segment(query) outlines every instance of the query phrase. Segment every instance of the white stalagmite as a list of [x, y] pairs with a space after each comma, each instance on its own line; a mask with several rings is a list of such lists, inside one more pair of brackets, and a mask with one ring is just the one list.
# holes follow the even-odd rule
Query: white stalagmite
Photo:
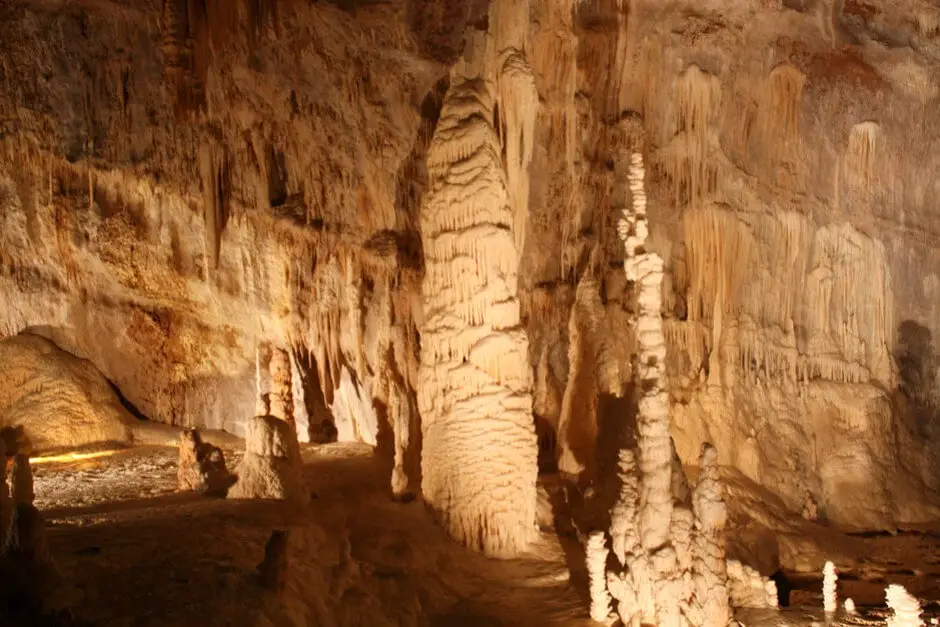
[[847, 615], [855, 615], [857, 612], [856, 606], [854, 600], [850, 598], [846, 598], [844, 602], [844, 610]]
[[294, 422], [292, 380], [290, 355], [287, 351], [279, 348], [273, 348], [269, 365], [271, 376], [270, 409], [270, 415], [284, 420], [294, 427]]
[[760, 575], [758, 571], [736, 560], [727, 560], [727, 573], [730, 598], [732, 606], [738, 608], [767, 609], [777, 609], [779, 605], [776, 585], [774, 581]]
[[607, 622], [611, 612], [611, 597], [607, 589], [606, 572], [606, 564], [609, 552], [607, 547], [605, 534], [601, 531], [595, 531], [589, 535], [586, 548], [586, 563], [589, 579], [589, 590], [591, 602], [590, 617], [597, 622]]
[[624, 211], [624, 216], [619, 225], [620, 236], [626, 247], [625, 271], [628, 279], [638, 284], [638, 308], [637, 331], [639, 353], [636, 360], [636, 376], [642, 393], [637, 414], [638, 430], [638, 464], [642, 477], [640, 488], [639, 513], [640, 541], [645, 550], [651, 551], [665, 545], [669, 539], [669, 525], [672, 515], [672, 445], [669, 430], [669, 411], [666, 384], [666, 348], [662, 317], [662, 297], [663, 261], [658, 255], [646, 251], [644, 247], [648, 233], [648, 223], [646, 213], [646, 196], [643, 186], [645, 173], [642, 155], [634, 154], [631, 159], [629, 181], [633, 199], [632, 212]]
[[627, 566], [627, 555], [637, 555], [640, 546], [638, 529], [636, 525], [637, 515], [638, 491], [639, 487], [634, 452], [628, 449], [620, 449], [619, 454], [619, 474], [621, 485], [619, 497], [611, 511], [611, 525], [610, 530], [613, 552], [621, 566]]
[[[512, 556], [528, 544], [535, 527], [537, 460], [537, 444], [532, 417], [531, 377], [527, 362], [528, 340], [521, 323], [517, 286], [518, 255], [513, 213], [499, 138], [493, 125], [496, 88], [486, 68], [487, 55], [479, 52], [486, 42], [477, 37], [468, 41], [466, 57], [455, 69], [428, 152], [429, 188], [421, 209], [421, 227], [426, 270], [423, 284], [424, 314], [421, 329], [421, 358], [417, 388], [422, 427], [422, 493], [454, 539], [492, 556]], [[507, 121], [514, 115], [503, 113]]]
[[830, 614], [836, 612], [838, 607], [837, 588], [837, 582], [838, 578], [835, 566], [832, 561], [827, 561], [824, 566], [823, 573], [823, 600], [825, 612]]
[[722, 485], [720, 481], [716, 449], [707, 443], [703, 444], [700, 465], [700, 475], [693, 494], [693, 505], [696, 521], [696, 532], [694, 538], [694, 587], [695, 601], [702, 620], [698, 627], [726, 627], [731, 618], [727, 581], [726, 546], [724, 531], [727, 515]]
[[893, 615], [887, 618], [887, 627], [922, 627], [924, 623], [921, 617], [922, 609], [918, 600], [907, 592], [902, 585], [892, 584], [886, 588], [886, 604], [893, 611]]

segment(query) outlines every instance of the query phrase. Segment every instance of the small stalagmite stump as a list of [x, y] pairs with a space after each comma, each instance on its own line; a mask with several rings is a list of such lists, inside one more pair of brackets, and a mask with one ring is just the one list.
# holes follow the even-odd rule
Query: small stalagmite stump
[[236, 472], [238, 479], [229, 491], [229, 498], [248, 498], [290, 500], [304, 502], [307, 498], [302, 486], [300, 449], [296, 434], [290, 424], [273, 416], [260, 416], [251, 419], [247, 424], [245, 434], [246, 453]]
[[215, 495], [224, 495], [227, 489], [232, 485], [234, 478], [227, 470], [224, 456], [220, 448], [201, 440], [199, 433], [194, 429], [186, 429], [180, 433], [178, 477], [178, 488], [182, 491], [192, 491]]
[[282, 530], [274, 530], [266, 543], [265, 548], [264, 558], [257, 568], [259, 574], [261, 585], [267, 589], [277, 592], [283, 589], [288, 565], [288, 553], [287, 549], [290, 532]]
[[35, 497], [32, 471], [28, 456], [23, 454], [17, 454], [13, 456], [13, 462], [10, 479], [11, 495], [14, 507], [21, 505], [32, 505]]

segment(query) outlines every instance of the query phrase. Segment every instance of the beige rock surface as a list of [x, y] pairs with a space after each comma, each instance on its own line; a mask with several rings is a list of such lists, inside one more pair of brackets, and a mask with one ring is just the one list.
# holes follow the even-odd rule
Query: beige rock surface
[[[787, 0], [454, 2], [430, 0], [346, 3], [277, 2], [197, 3], [115, 0], [9, 0], [0, 17], [0, 189], [0, 337], [28, 329], [95, 365], [142, 414], [158, 422], [243, 433], [257, 403], [257, 346], [291, 347], [294, 420], [309, 436], [331, 412], [344, 413], [343, 436], [395, 451], [395, 491], [420, 483], [455, 535], [492, 552], [515, 552], [535, 517], [535, 470], [530, 413], [536, 414], [545, 456], [574, 474], [596, 474], [631, 388], [638, 335], [617, 229], [621, 208], [631, 204], [630, 154], [642, 151], [649, 174], [646, 249], [662, 260], [663, 329], [673, 438], [682, 461], [693, 464], [704, 441], [716, 445], [720, 463], [773, 494], [790, 514], [813, 502], [818, 520], [856, 529], [891, 529], [940, 515], [936, 335], [940, 330], [940, 255], [936, 230], [940, 132], [934, 122], [940, 96], [940, 8], [927, 0]], [[492, 450], [513, 480], [510, 488], [450, 450]], [[72, 446], [78, 437], [47, 411], [42, 436]], [[457, 59], [486, 41], [478, 68], [461, 68]], [[477, 523], [498, 519], [507, 536], [488, 540]], [[482, 425], [498, 412], [505, 438]], [[443, 397], [466, 403], [467, 414], [443, 406]], [[431, 368], [453, 368], [446, 380], [431, 381]], [[476, 116], [472, 125], [456, 114], [458, 103]], [[517, 501], [518, 517], [493, 504]], [[422, 477], [418, 461], [423, 449], [430, 461]], [[468, 81], [483, 66], [484, 81]]]
[[284, 420], [271, 416], [259, 416], [250, 420], [246, 426], [245, 453], [235, 472], [237, 479], [228, 492], [228, 498], [239, 499], [273, 499], [306, 502], [309, 496], [303, 490], [300, 472], [301, 462], [299, 445], [292, 426]]
[[0, 341], [0, 427], [22, 427], [33, 449], [73, 448], [96, 443], [128, 443], [132, 437], [132, 429], [137, 421], [124, 407], [110, 385], [92, 363], [69, 354], [42, 337], [30, 334], [22, 334]]

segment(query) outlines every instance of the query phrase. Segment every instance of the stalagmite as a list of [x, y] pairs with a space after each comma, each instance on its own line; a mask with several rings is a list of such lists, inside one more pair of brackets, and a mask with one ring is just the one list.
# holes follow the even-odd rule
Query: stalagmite
[[856, 606], [854, 600], [850, 598], [846, 598], [844, 602], [844, 610], [847, 615], [851, 616], [857, 614]]
[[662, 317], [662, 298], [663, 262], [659, 256], [645, 251], [644, 247], [648, 228], [646, 213], [646, 196], [643, 189], [644, 169], [641, 155], [635, 153], [631, 159], [629, 179], [633, 200], [632, 213], [626, 213], [620, 224], [620, 234], [625, 243], [627, 255], [625, 269], [628, 279], [638, 284], [638, 304], [639, 312], [637, 321], [638, 351], [636, 366], [637, 378], [642, 391], [637, 418], [639, 455], [638, 465], [643, 478], [640, 487], [639, 518], [641, 544], [648, 552], [667, 543], [672, 509], [672, 446], [669, 431], [669, 411], [665, 367], [666, 359]]
[[623, 566], [627, 566], [627, 555], [634, 555], [638, 552], [640, 544], [637, 526], [638, 482], [634, 452], [628, 449], [621, 449], [619, 453], [619, 475], [621, 486], [619, 497], [611, 511], [611, 522], [610, 533], [612, 541], [612, 550], [618, 561]]
[[703, 620], [701, 627], [725, 627], [731, 619], [727, 583], [724, 528], [727, 516], [726, 506], [723, 500], [723, 488], [720, 481], [716, 449], [708, 444], [703, 444], [700, 465], [700, 475], [693, 494], [693, 505], [696, 518], [696, 530], [694, 543], [695, 557], [694, 573], [695, 583], [695, 599]]
[[769, 578], [761, 576], [758, 571], [736, 560], [727, 560], [727, 572], [729, 593], [732, 606], [736, 608], [771, 609], [778, 609], [778, 597], [776, 583]]
[[194, 491], [214, 495], [223, 495], [234, 479], [227, 470], [223, 453], [220, 448], [202, 441], [199, 432], [194, 429], [186, 429], [179, 434], [179, 456], [177, 478], [179, 491]]
[[28, 455], [17, 453], [13, 458], [10, 481], [12, 502], [14, 507], [22, 505], [31, 505], [35, 497], [32, 471]]
[[[536, 506], [537, 444], [532, 417], [531, 378], [527, 361], [528, 341], [520, 320], [517, 279], [518, 257], [513, 215], [498, 136], [493, 126], [495, 89], [485, 62], [485, 37], [476, 36], [467, 45], [466, 57], [455, 69], [428, 152], [429, 189], [421, 209], [421, 226], [426, 269], [423, 286], [424, 312], [421, 334], [421, 359], [417, 388], [422, 427], [422, 493], [454, 539], [493, 556], [511, 556], [525, 547], [534, 531]], [[507, 120], [516, 115], [504, 112]]]
[[887, 627], [922, 627], [924, 623], [921, 617], [922, 613], [921, 605], [917, 599], [908, 593], [904, 586], [893, 584], [886, 587], [886, 604], [894, 612], [887, 620]]
[[228, 492], [228, 497], [238, 499], [275, 499], [305, 502], [309, 499], [303, 488], [303, 483], [301, 475], [302, 467], [299, 444], [294, 431], [287, 422], [272, 416], [259, 416], [247, 421], [245, 439], [246, 453], [236, 472], [238, 479]]
[[607, 588], [606, 572], [606, 564], [609, 552], [607, 547], [605, 533], [596, 530], [589, 535], [586, 548], [586, 564], [589, 577], [589, 587], [591, 602], [590, 616], [592, 620], [599, 622], [607, 622], [611, 612], [611, 598]]
[[279, 348], [272, 348], [270, 363], [271, 381], [270, 406], [270, 415], [284, 420], [295, 428], [292, 384], [291, 363], [289, 352]]
[[823, 573], [823, 593], [824, 609], [827, 614], [832, 614], [838, 609], [837, 586], [837, 582], [838, 578], [835, 566], [832, 561], [827, 561], [824, 566]]

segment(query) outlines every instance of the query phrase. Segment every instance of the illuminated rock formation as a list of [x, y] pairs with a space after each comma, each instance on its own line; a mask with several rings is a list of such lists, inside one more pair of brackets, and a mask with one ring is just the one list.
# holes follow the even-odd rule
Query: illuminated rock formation
[[281, 419], [270, 416], [258, 416], [247, 422], [245, 439], [246, 451], [244, 457], [236, 470], [237, 480], [227, 493], [229, 498], [244, 499], [248, 498], [290, 500], [305, 503], [309, 498], [304, 490], [301, 475], [302, 462], [297, 438], [291, 425]]
[[844, 602], [844, 610], [847, 615], [852, 616], [857, 614], [856, 606], [854, 600], [850, 598], [846, 598]]
[[[515, 56], [497, 72], [489, 65], [487, 47], [499, 44], [481, 35], [469, 42], [465, 58], [454, 71], [428, 153], [429, 191], [420, 211], [425, 267], [418, 402], [422, 423], [422, 493], [455, 540], [494, 556], [510, 556], [524, 547], [535, 529], [537, 446], [531, 414], [532, 403], [527, 337], [520, 323], [518, 292], [519, 219], [512, 206], [521, 207], [519, 183], [530, 150], [527, 124], [518, 124], [533, 112], [505, 110], [531, 101], [516, 81], [525, 79], [523, 59]], [[520, 154], [510, 149], [510, 176], [503, 167], [501, 141], [492, 123], [498, 95], [511, 96], [511, 102], [500, 102], [506, 136], [523, 142]]]
[[823, 588], [822, 586], [824, 609], [827, 614], [831, 614], [835, 613], [838, 607], [837, 584], [838, 578], [835, 566], [831, 561], [826, 561], [823, 571]]
[[717, 464], [717, 451], [707, 443], [702, 449], [700, 461], [700, 474], [693, 493], [693, 503], [696, 521], [696, 532], [694, 538], [694, 588], [695, 602], [702, 618], [701, 626], [725, 627], [731, 619], [725, 555], [725, 526], [728, 513], [723, 499], [724, 493]]
[[666, 355], [662, 316], [662, 260], [646, 250], [648, 230], [642, 156], [636, 153], [631, 159], [629, 178], [632, 206], [623, 212], [618, 231], [626, 252], [625, 276], [636, 284], [638, 307], [636, 322], [638, 349], [634, 369], [639, 396], [637, 419], [637, 446], [640, 463], [635, 467], [633, 452], [621, 449], [619, 456], [620, 495], [612, 510], [610, 534], [613, 551], [624, 570], [608, 573], [609, 593], [618, 601], [617, 612], [624, 624], [695, 625], [727, 626], [731, 617], [726, 576], [724, 531], [726, 514], [715, 449], [709, 445], [703, 446], [699, 480], [691, 493], [669, 433], [670, 418], [665, 370]]
[[220, 448], [209, 443], [203, 442], [197, 430], [193, 429], [186, 429], [179, 434], [178, 489], [182, 491], [193, 491], [216, 495], [223, 494], [233, 481], [233, 478], [227, 470], [223, 453]]
[[589, 535], [585, 549], [586, 557], [586, 563], [589, 579], [589, 590], [591, 601], [590, 616], [593, 621], [606, 623], [611, 613], [611, 597], [607, 587], [606, 563], [609, 553], [604, 532], [596, 531]]
[[270, 410], [270, 415], [284, 420], [296, 429], [296, 425], [294, 417], [294, 406], [292, 386], [292, 373], [290, 356], [287, 351], [279, 348], [273, 348], [271, 353], [270, 366], [271, 377]]
[[774, 581], [760, 575], [758, 571], [736, 560], [727, 560], [727, 572], [728, 586], [731, 604], [735, 608], [778, 609], [778, 595], [776, 585]]
[[21, 426], [35, 449], [81, 446], [87, 444], [109, 442], [127, 443], [131, 442], [134, 419], [121, 404], [110, 385], [92, 363], [65, 352], [47, 339], [31, 334], [20, 334], [0, 342], [0, 420], [8, 421], [0, 426]]
[[892, 584], [886, 588], [886, 604], [893, 613], [887, 620], [888, 627], [921, 627], [925, 624], [921, 617], [922, 609], [919, 601], [907, 592], [902, 585]]

